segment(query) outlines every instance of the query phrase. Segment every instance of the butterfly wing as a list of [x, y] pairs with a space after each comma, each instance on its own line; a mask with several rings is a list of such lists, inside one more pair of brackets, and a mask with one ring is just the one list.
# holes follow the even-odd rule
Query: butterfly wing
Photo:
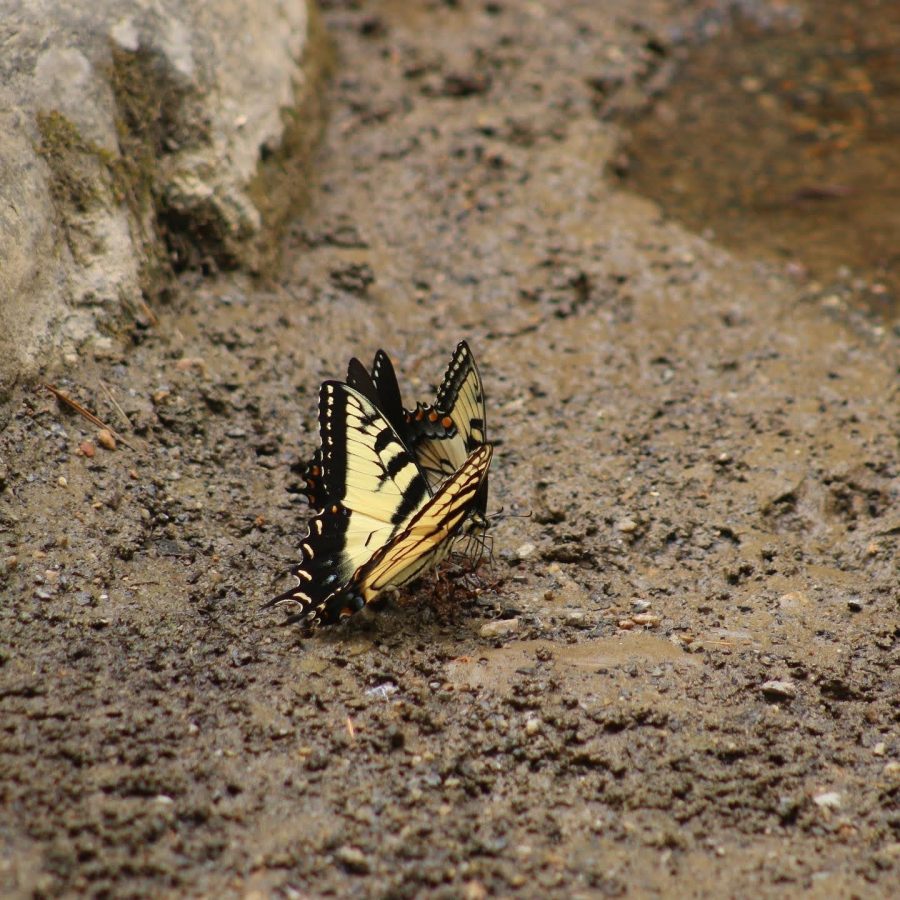
[[402, 586], [440, 563], [450, 552], [454, 539], [472, 513], [488, 473], [493, 451], [491, 444], [483, 444], [474, 450], [459, 469], [441, 485], [437, 493], [416, 511], [402, 530], [382, 546], [354, 574], [352, 579], [324, 601], [313, 624], [334, 622], [352, 613], [387, 589]]
[[[460, 468], [473, 451], [486, 444], [485, 398], [481, 377], [468, 344], [463, 340], [457, 346], [438, 392], [434, 406], [419, 405], [408, 417], [408, 427], [411, 433], [408, 442], [432, 487], [450, 476]], [[487, 479], [483, 480], [473, 509], [483, 520], [487, 504]]]
[[[352, 358], [348, 365], [347, 384], [367, 399], [384, 417], [404, 444], [411, 449], [410, 440], [413, 436], [408, 426], [408, 414], [403, 407], [399, 386], [393, 364], [385, 351], [379, 349], [374, 358], [371, 374], [357, 358]], [[322, 463], [321, 450], [317, 450], [304, 471], [305, 487], [304, 492], [311, 507], [321, 509], [333, 499], [326, 490], [322, 477]]]
[[[321, 446], [313, 461], [318, 467], [316, 490], [326, 502], [311, 522], [307, 536], [301, 544], [302, 560], [291, 572], [299, 579], [297, 586], [273, 599], [267, 606], [290, 602], [301, 606], [293, 620], [313, 623], [321, 617], [325, 603], [333, 593], [350, 582], [358, 571], [383, 547], [408, 526], [410, 520], [431, 497], [428, 484], [414, 459], [389, 423], [364, 394], [345, 384], [327, 380], [320, 390], [319, 419]], [[364, 603], [354, 597], [360, 607]]]

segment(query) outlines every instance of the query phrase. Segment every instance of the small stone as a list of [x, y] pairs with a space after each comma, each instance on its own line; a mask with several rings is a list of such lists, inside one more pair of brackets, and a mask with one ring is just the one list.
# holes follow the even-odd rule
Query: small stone
[[481, 882], [473, 880], [468, 882], [463, 889], [462, 896], [464, 900], [486, 900], [488, 893], [486, 888]]
[[68, 486], [68, 482], [65, 476], [58, 476], [57, 482], [60, 487], [65, 488]]
[[641, 599], [636, 599], [632, 601], [632, 609], [637, 613], [643, 613], [649, 610], [652, 604], [649, 601]]
[[369, 860], [364, 853], [355, 847], [343, 846], [335, 854], [335, 859], [349, 871], [354, 874], [368, 874], [371, 870], [371, 865]]
[[759, 689], [767, 699], [774, 700], [789, 700], [794, 699], [797, 695], [797, 691], [796, 686], [790, 681], [770, 680], [761, 685]]
[[579, 610], [573, 610], [565, 613], [563, 620], [565, 625], [578, 628], [589, 628], [591, 624], [584, 612]]
[[852, 612], [860, 612], [863, 608], [863, 604], [857, 599], [852, 599], [847, 601], [848, 609]]
[[886, 752], [886, 746], [885, 742], [879, 742], [874, 745], [872, 749], [872, 753], [877, 756], [884, 756]]
[[365, 695], [381, 700], [386, 700], [400, 689], [394, 684], [387, 681], [386, 683], [376, 686], [365, 691]]
[[882, 771], [884, 776], [892, 780], [900, 780], [900, 762], [896, 761], [891, 761], [886, 763]]
[[878, 554], [880, 550], [880, 546], [878, 542], [873, 541], [868, 544], [866, 551], [867, 556], [874, 556]]
[[109, 429], [101, 429], [97, 435], [97, 442], [106, 449], [111, 450], [116, 450], [116, 441], [114, 436]]
[[783, 609], [792, 610], [799, 610], [805, 607], [809, 604], [809, 595], [802, 591], [792, 591], [784, 594], [779, 597], [779, 604]]
[[617, 521], [615, 528], [622, 533], [629, 534], [635, 532], [638, 527], [637, 523], [633, 520], [628, 518]]
[[832, 791], [822, 793], [813, 797], [813, 802], [822, 809], [837, 809], [841, 807], [842, 803], [842, 795], [838, 792]]
[[650, 627], [654, 627], [659, 624], [661, 620], [661, 616], [651, 613], [640, 613], [632, 616], [631, 619], [635, 624]]
[[206, 366], [205, 360], [200, 357], [183, 357], [174, 364], [177, 371], [188, 371], [193, 369], [200, 371], [204, 370]]
[[95, 448], [92, 442], [88, 441], [84, 441], [79, 444], [79, 450], [81, 454], [88, 458], [93, 458], [95, 455]]
[[632, 618], [628, 618], [617, 621], [617, 627], [624, 630], [630, 630], [634, 628], [636, 624]]
[[481, 637], [490, 638], [507, 636], [520, 630], [520, 619], [518, 618], [497, 620], [487, 623], [481, 627], [479, 633]]
[[530, 556], [536, 551], [536, 545], [530, 542], [525, 542], [516, 549], [516, 555], [518, 559], [523, 560]]
[[534, 736], [540, 733], [541, 729], [541, 721], [536, 718], [529, 718], [525, 724], [525, 733], [529, 736]]

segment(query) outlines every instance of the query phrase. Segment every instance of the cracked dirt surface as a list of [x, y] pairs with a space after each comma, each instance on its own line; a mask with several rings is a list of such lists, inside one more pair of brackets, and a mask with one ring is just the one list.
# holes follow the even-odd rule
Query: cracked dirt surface
[[[100, 447], [95, 428], [25, 385], [2, 441], [0, 671], [0, 889], [4, 896], [62, 895], [355, 896], [624, 895], [889, 897], [900, 872], [898, 693], [898, 360], [896, 335], [840, 321], [770, 269], [734, 259], [603, 178], [618, 132], [598, 114], [597, 83], [646, 92], [677, 11], [663, 3], [575, 4], [426, 4], [417, 13], [400, 3], [329, 4], [324, 14], [341, 58], [310, 203], [286, 240], [282, 275], [268, 289], [237, 277], [191, 281], [124, 350], [108, 344], [46, 375], [121, 431], [130, 446]], [[428, 399], [460, 337], [470, 341], [486, 382], [490, 438], [496, 441], [490, 505], [517, 514], [495, 524], [493, 564], [453, 593], [427, 580], [381, 611], [307, 638], [258, 607], [281, 588], [304, 529], [298, 467], [314, 448], [317, 383], [382, 345], [394, 356], [408, 400]]]

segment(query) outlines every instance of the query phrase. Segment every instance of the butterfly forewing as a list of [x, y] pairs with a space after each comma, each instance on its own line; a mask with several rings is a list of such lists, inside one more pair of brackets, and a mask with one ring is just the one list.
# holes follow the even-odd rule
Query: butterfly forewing
[[[464, 341], [457, 346], [440, 387], [433, 407], [419, 405], [410, 416], [410, 428], [415, 436], [412, 441], [417, 459], [432, 486], [458, 470], [473, 451], [486, 442], [485, 402], [482, 381], [468, 344]], [[487, 501], [487, 486], [485, 482], [476, 505], [477, 512], [484, 514]], [[435, 430], [436, 425], [440, 426], [440, 431]]]
[[325, 382], [321, 387], [319, 417], [321, 444], [316, 460], [320, 468], [318, 483], [321, 495], [328, 498], [328, 503], [312, 520], [307, 537], [301, 544], [302, 560], [292, 571], [298, 579], [298, 587], [275, 598], [271, 603], [294, 602], [301, 606], [294, 620], [315, 616], [318, 608], [337, 589], [348, 584], [356, 572], [401, 530], [430, 497], [427, 483], [418, 466], [387, 421], [363, 394], [340, 382]]

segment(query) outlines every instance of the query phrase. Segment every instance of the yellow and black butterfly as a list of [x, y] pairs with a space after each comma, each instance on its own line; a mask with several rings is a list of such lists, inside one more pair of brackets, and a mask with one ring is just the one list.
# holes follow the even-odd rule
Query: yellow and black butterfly
[[366, 394], [347, 384], [327, 380], [320, 390], [319, 422], [321, 446], [316, 456], [315, 497], [321, 505], [301, 546], [302, 560], [292, 571], [299, 581], [296, 587], [272, 599], [266, 606], [291, 603], [300, 607], [288, 620], [312, 626], [335, 622], [354, 613], [385, 590], [405, 584], [443, 560], [468, 519], [483, 514], [478, 504], [486, 500], [486, 479], [494, 448], [482, 440], [434, 490], [422, 467], [387, 417]]
[[[384, 350], [377, 350], [370, 373], [356, 357], [348, 365], [347, 384], [364, 396], [379, 410], [416, 460], [433, 491], [460, 468], [472, 452], [486, 442], [485, 400], [481, 377], [468, 344], [463, 340], [457, 345], [433, 405], [420, 403], [411, 411], [404, 408], [395, 371], [390, 358]], [[324, 508], [331, 500], [322, 481], [321, 447], [305, 469], [305, 493], [311, 506], [316, 509]], [[486, 478], [473, 505], [473, 519], [484, 527], [488, 495]]]

